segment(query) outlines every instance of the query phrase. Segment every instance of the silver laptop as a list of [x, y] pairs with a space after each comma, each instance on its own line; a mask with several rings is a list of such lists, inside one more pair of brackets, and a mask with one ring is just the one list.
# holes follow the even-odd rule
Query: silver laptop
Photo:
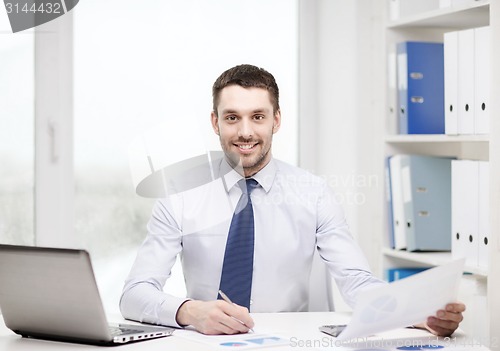
[[162, 337], [171, 335], [174, 329], [162, 327], [126, 324], [109, 325], [107, 321], [94, 275], [89, 254], [84, 250], [45, 248], [7, 245], [0, 245], [0, 307], [6, 326], [18, 334], [28, 337], [93, 344], [111, 345]]

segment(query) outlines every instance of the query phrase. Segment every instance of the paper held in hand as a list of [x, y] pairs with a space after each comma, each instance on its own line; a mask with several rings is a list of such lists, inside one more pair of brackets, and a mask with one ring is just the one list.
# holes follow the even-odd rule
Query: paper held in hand
[[396, 282], [367, 289], [359, 294], [352, 318], [347, 327], [340, 334], [336, 339], [343, 340], [364, 337], [374, 334], [423, 322], [430, 316], [435, 315], [438, 310], [444, 308], [449, 302], [456, 302], [460, 281], [463, 271], [465, 259], [460, 259], [441, 266], [436, 267]]

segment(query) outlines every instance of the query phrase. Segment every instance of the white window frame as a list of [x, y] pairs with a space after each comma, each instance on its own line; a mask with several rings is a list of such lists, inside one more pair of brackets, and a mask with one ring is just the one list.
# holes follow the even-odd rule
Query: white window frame
[[35, 198], [34, 202], [35, 218], [35, 246], [70, 247], [75, 247], [74, 218], [74, 183], [73, 160], [73, 17], [71, 12], [54, 20], [35, 28]]

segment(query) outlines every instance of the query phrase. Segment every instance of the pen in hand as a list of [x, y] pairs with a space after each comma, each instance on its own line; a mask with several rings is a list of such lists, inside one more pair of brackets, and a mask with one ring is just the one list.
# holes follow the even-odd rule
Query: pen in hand
[[[221, 296], [223, 300], [231, 304], [233, 304], [233, 303], [225, 293], [220, 290], [218, 292], [220, 296]], [[246, 327], [252, 332], [254, 332], [254, 330], [253, 329], [248, 327], [244, 322], [238, 319], [233, 316], [229, 316]]]

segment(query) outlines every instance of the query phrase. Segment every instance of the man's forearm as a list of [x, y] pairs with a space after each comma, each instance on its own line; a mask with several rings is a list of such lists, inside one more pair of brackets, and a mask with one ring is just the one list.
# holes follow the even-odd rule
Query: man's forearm
[[146, 282], [142, 282], [125, 288], [120, 301], [120, 309], [124, 318], [153, 324], [180, 327], [176, 320], [176, 315], [179, 308], [187, 299], [177, 297], [167, 294]]

